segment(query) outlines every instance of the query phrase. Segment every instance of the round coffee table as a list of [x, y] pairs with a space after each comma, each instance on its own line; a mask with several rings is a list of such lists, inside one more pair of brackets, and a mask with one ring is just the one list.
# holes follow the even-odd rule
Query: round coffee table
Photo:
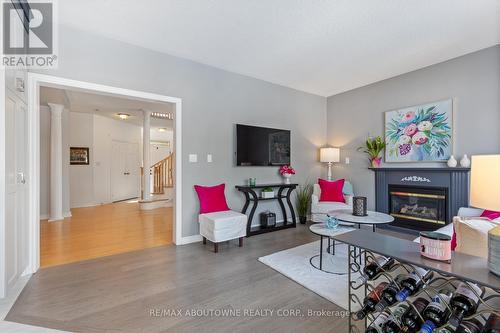
[[390, 215], [383, 213], [372, 211], [368, 211], [366, 216], [354, 216], [352, 213], [352, 209], [342, 209], [328, 212], [328, 216], [334, 217], [341, 221], [349, 223], [357, 224], [359, 229], [363, 225], [371, 225], [374, 233], [376, 229], [376, 225], [388, 224], [394, 221], [394, 217]]
[[[355, 230], [351, 227], [339, 226], [335, 229], [331, 229], [327, 228], [325, 223], [316, 223], [309, 226], [310, 231], [315, 234], [320, 236], [320, 245], [319, 254], [315, 255], [310, 258], [310, 262], [311, 266], [324, 272], [332, 274], [343, 275], [348, 273], [344, 272], [334, 272], [323, 269], [323, 240], [325, 237], [328, 239], [328, 243], [327, 252], [331, 254], [331, 255], [335, 255], [335, 240], [333, 244], [334, 245], [330, 245], [331, 237], [348, 232]], [[313, 263], [313, 259], [319, 257], [319, 267]]]

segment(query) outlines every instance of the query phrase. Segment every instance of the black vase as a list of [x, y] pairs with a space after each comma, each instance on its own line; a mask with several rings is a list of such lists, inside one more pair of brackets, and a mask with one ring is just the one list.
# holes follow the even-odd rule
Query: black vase
[[299, 216], [299, 222], [302, 224], [306, 224], [307, 218], [306, 216]]
[[353, 215], [356, 216], [367, 216], [367, 199], [368, 198], [364, 197], [357, 196], [353, 198]]

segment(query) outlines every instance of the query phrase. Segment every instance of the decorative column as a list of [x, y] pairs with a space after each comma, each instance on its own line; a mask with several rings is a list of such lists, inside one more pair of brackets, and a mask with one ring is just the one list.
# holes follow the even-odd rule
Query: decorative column
[[64, 219], [62, 209], [63, 174], [62, 171], [62, 114], [64, 107], [64, 105], [48, 103], [51, 112], [50, 140], [50, 212], [49, 221], [56, 221]]
[[151, 199], [151, 182], [150, 169], [151, 165], [150, 152], [150, 131], [151, 115], [151, 111], [143, 110], [144, 115], [143, 128], [143, 171], [144, 169], [143, 176], [143, 200], [147, 201]]

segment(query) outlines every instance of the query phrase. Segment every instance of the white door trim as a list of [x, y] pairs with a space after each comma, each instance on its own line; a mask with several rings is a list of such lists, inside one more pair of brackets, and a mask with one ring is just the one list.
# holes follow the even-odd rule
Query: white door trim
[[29, 221], [29, 242], [30, 246], [29, 255], [29, 269], [26, 273], [34, 273], [40, 268], [40, 214], [39, 210], [40, 152], [39, 131], [40, 127], [39, 108], [39, 86], [46, 86], [58, 88], [68, 88], [79, 89], [137, 98], [151, 101], [170, 102], [176, 105], [174, 121], [175, 125], [174, 132], [174, 150], [176, 155], [175, 164], [175, 177], [174, 188], [175, 194], [173, 238], [175, 244], [179, 245], [183, 243], [182, 238], [182, 207], [181, 203], [182, 193], [182, 147], [181, 143], [182, 133], [182, 100], [179, 98], [145, 92], [98, 84], [42, 74], [28, 73], [28, 163], [29, 175], [28, 179]]

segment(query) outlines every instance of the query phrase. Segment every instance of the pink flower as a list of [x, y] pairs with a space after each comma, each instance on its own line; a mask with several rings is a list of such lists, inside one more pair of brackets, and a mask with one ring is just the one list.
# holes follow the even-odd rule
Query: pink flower
[[407, 112], [407, 113], [403, 115], [403, 121], [406, 122], [410, 122], [414, 119], [416, 114], [415, 113], [414, 111], [411, 111]]
[[413, 124], [408, 125], [404, 130], [404, 134], [408, 136], [413, 136], [416, 132], [417, 134], [417, 125], [412, 123]]
[[422, 132], [419, 132], [412, 137], [412, 142], [417, 145], [421, 145], [426, 143], [428, 140], [428, 138], [426, 134]]
[[287, 165], [284, 165], [280, 167], [279, 171], [280, 175], [289, 174], [295, 175], [295, 170], [291, 167]]

